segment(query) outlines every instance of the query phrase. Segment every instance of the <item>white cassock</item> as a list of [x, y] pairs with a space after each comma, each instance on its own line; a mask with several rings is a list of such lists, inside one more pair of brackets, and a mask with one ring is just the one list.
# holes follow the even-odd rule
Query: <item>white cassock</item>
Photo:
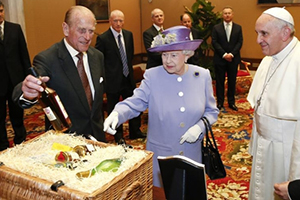
[[262, 61], [256, 73], [247, 98], [251, 106], [255, 108], [252, 134], [249, 147], [249, 152], [253, 157], [249, 195], [249, 199], [266, 200], [280, 199], [274, 193], [274, 184], [297, 178], [300, 178], [300, 144], [299, 140], [300, 136], [300, 44], [295, 36], [292, 41], [280, 52], [272, 57], [266, 56]]

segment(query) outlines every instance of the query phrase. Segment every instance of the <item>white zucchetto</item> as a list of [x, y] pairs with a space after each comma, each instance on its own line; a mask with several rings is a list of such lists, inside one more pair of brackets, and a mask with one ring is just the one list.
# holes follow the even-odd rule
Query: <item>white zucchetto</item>
[[293, 25], [294, 27], [294, 21], [292, 15], [283, 7], [284, 8], [276, 7], [272, 7], [274, 8], [267, 9], [267, 10], [262, 13], [264, 14], [268, 14], [274, 17], [289, 23]]

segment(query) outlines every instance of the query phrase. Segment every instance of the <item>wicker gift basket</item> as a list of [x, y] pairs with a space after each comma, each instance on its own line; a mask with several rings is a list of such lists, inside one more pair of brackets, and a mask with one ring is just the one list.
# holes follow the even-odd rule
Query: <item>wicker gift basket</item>
[[[40, 199], [38, 200], [61, 199], [71, 200], [80, 199], [88, 200], [101, 199], [113, 199], [111, 200], [120, 199], [139, 199], [152, 200], [152, 159], [153, 153], [148, 151], [140, 150], [134, 150], [137, 151], [141, 151], [145, 152], [146, 157], [143, 157], [141, 161], [134, 163], [132, 167], [123, 171], [110, 181], [99, 188], [92, 192], [86, 192], [67, 187], [67, 185], [63, 185], [57, 188], [57, 192], [50, 187], [53, 186], [54, 182], [30, 175], [21, 171], [8, 167], [4, 162], [0, 164], [0, 199], [15, 199], [19, 200], [26, 199]], [[86, 142], [99, 147], [104, 147], [112, 146], [109, 144], [87, 140], [86, 140]], [[23, 143], [22, 145], [27, 145], [50, 133], [46, 132], [46, 133], [32, 140]], [[0, 158], [2, 153], [7, 153], [7, 150], [0, 153]], [[13, 152], [13, 148], [9, 150]], [[13, 156], [10, 160], [14, 160]]]

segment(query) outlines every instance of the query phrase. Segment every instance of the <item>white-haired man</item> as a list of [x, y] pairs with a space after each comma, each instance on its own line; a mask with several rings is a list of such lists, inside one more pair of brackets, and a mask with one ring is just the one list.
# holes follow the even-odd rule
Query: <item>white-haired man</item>
[[147, 50], [150, 48], [154, 37], [158, 35], [163, 29], [164, 17], [164, 13], [161, 9], [155, 8], [151, 13], [151, 17], [153, 24], [150, 28], [143, 32], [143, 39], [145, 48], [147, 52], [147, 56], [148, 58], [146, 67], [147, 69], [149, 68], [158, 66], [162, 64], [161, 56], [160, 53], [156, 52], [151, 52]]
[[[115, 105], [119, 102], [120, 96], [124, 99], [132, 95], [136, 85], [133, 75], [133, 67], [132, 62], [134, 54], [134, 43], [133, 36], [132, 32], [122, 28], [125, 22], [125, 17], [123, 12], [119, 10], [113, 10], [110, 15], [109, 21], [111, 25], [109, 29], [102, 34], [97, 37], [97, 41], [95, 47], [102, 52], [104, 56], [105, 74], [107, 79], [106, 90], [108, 113], [109, 113], [113, 110]], [[147, 137], [140, 131], [141, 121], [140, 116], [129, 120], [129, 135], [130, 139], [143, 138]], [[122, 143], [123, 139], [123, 128], [121, 125], [114, 136], [115, 142]]]
[[300, 45], [299, 41], [294, 35], [294, 21], [292, 16], [286, 9], [282, 8], [274, 7], [263, 12], [256, 22], [255, 29], [257, 33], [257, 41], [266, 57], [262, 60], [255, 76], [247, 98], [251, 105], [255, 109], [254, 114], [253, 127], [249, 150], [253, 157], [249, 196], [249, 200], [258, 199], [269, 200], [280, 199], [274, 191], [274, 184], [300, 178], [300, 119], [300, 87], [298, 87], [300, 79], [300, 59], [299, 55], [300, 49]]

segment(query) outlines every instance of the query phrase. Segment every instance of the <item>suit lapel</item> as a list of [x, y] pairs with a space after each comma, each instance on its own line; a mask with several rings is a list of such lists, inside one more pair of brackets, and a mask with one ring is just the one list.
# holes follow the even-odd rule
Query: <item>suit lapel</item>
[[127, 33], [122, 30], [123, 35], [124, 39], [125, 47], [126, 51], [125, 49], [127, 59], [127, 63], [129, 59], [128, 55], [129, 57], [128, 52], [130, 52], [129, 45], [129, 37], [128, 39], [129, 35], [127, 35]]
[[9, 39], [10, 36], [12, 31], [12, 27], [10, 26], [10, 22], [5, 21], [4, 26], [4, 36], [3, 41], [0, 40], [3, 44], [4, 44], [8, 37]]
[[89, 107], [84, 89], [82, 85], [81, 80], [79, 76], [78, 72], [72, 57], [70, 55], [64, 44], [63, 39], [59, 45], [60, 45], [58, 56], [60, 61], [60, 66], [66, 74], [66, 78], [70, 81], [73, 87], [74, 91], [75, 92], [76, 92], [81, 102], [83, 107], [89, 112], [90, 112], [90, 108]]
[[91, 75], [93, 84], [94, 86], [95, 93], [94, 94], [94, 101], [92, 109], [93, 112], [95, 107], [94, 103], [100, 102], [99, 99], [100, 98], [102, 98], [103, 97], [98, 95], [100, 95], [100, 78], [104, 79], [103, 78], [102, 76], [101, 78], [99, 63], [97, 63], [97, 61], [94, 56], [94, 52], [89, 48], [87, 52], [88, 56], [88, 59], [90, 70]]
[[152, 24], [152, 30], [154, 36], [155, 34], [155, 36], [159, 34], [159, 32]]
[[195, 39], [196, 35], [194, 29], [192, 28], [190, 29], [193, 39]]
[[236, 29], [236, 27], [234, 23], [232, 23], [232, 28], [231, 33], [230, 37], [231, 36], [235, 33]]
[[236, 31], [236, 27], [237, 28], [235, 24], [233, 22], [232, 24], [232, 28], [230, 36], [230, 41], [229, 42], [233, 41], [232, 40], [231, 38], [235, 35]]
[[110, 42], [111, 40], [111, 44], [114, 48], [116, 53], [119, 57], [121, 60], [121, 56], [119, 50], [118, 45], [114, 36], [111, 30], [112, 29], [108, 29], [110, 30], [110, 34], [107, 36], [111, 37], [109, 39]]

